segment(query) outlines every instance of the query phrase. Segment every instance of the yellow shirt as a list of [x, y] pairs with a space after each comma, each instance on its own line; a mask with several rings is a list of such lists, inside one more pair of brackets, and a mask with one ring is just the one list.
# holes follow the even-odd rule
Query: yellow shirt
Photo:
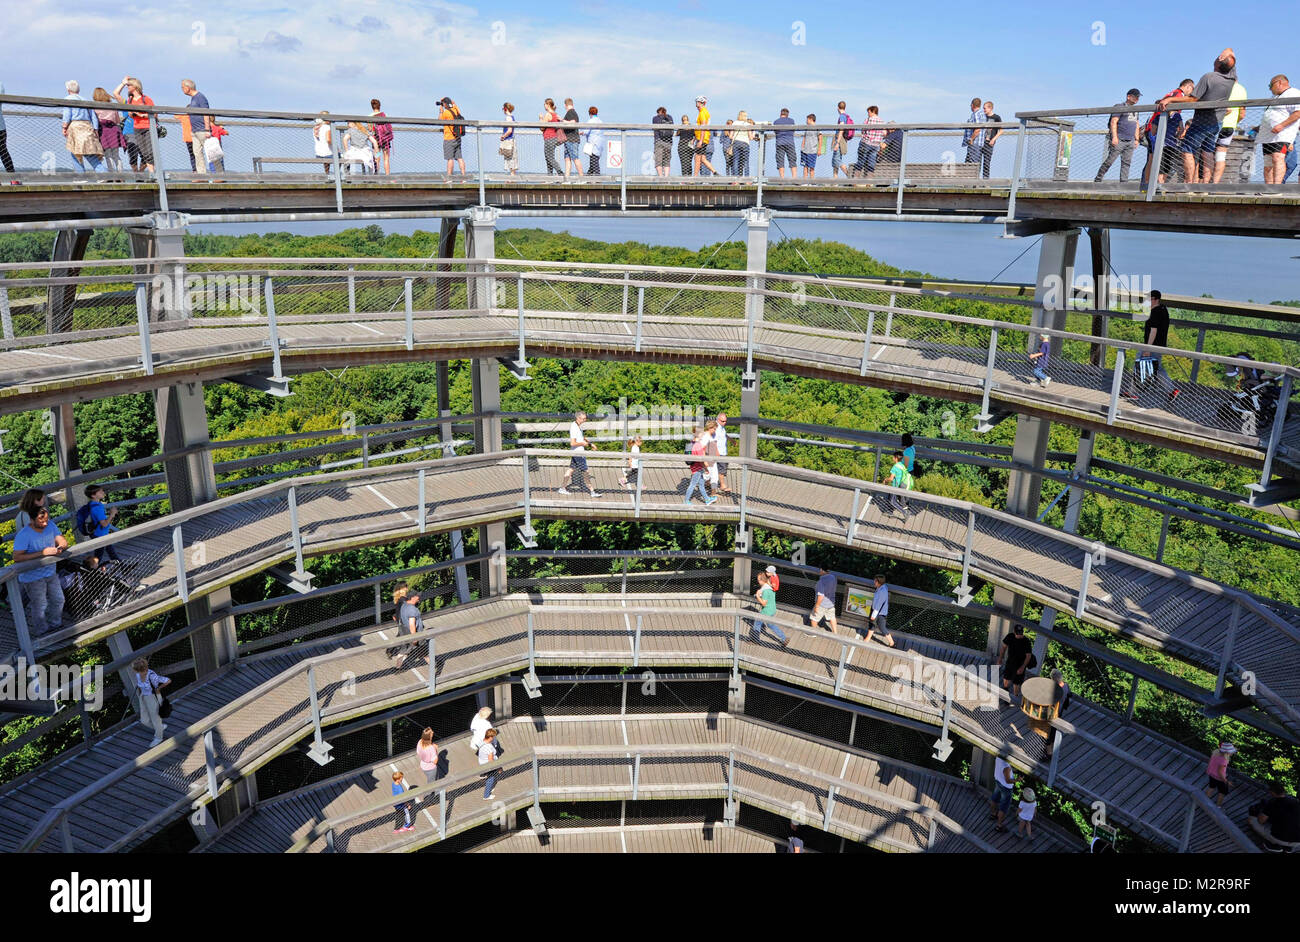
[[[710, 122], [710, 113], [706, 107], [699, 108], [696, 125], [708, 125]], [[707, 130], [701, 131], [696, 130], [695, 137], [700, 143], [705, 144], [709, 142], [711, 132]]]

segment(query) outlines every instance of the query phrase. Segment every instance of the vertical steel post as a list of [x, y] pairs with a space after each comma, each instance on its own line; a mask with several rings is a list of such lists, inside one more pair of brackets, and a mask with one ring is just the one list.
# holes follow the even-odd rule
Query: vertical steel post
[[643, 482], [644, 474], [646, 469], [644, 464], [637, 474], [637, 478], [634, 503], [634, 519], [639, 519], [641, 511]]
[[1131, 684], [1128, 703], [1125, 716], [1125, 721], [1130, 722], [1133, 720], [1140, 683], [1140, 677], [1134, 674]]
[[374, 586], [374, 607], [375, 621], [376, 625], [382, 623], [382, 603], [381, 584], [377, 582]]
[[739, 671], [738, 667], [739, 655], [739, 649], [741, 641], [741, 615], [737, 612], [734, 616], [733, 639], [733, 653], [732, 678], [738, 677]]
[[436, 694], [436, 649], [435, 636], [431, 633], [428, 638], [427, 645], [428, 673], [427, 684], [429, 695], [432, 696]]
[[370, 458], [370, 453], [368, 431], [362, 431], [362, 465], [363, 469], [369, 468]]
[[[1206, 335], [1206, 328], [1202, 326], [1198, 328], [1195, 350], [1198, 353], [1204, 353], [1204, 343]], [[1195, 358], [1192, 363], [1192, 367], [1190, 377], [1190, 383], [1196, 384], [1201, 364], [1201, 360]]]
[[404, 281], [405, 334], [405, 345], [408, 352], [414, 349], [413, 317], [413, 279], [407, 277]]
[[1113, 424], [1117, 416], [1123, 380], [1125, 363], [1125, 352], [1121, 349], [1116, 351], [1116, 358], [1112, 382], [1112, 386], [1107, 415], [1107, 424]]
[[984, 426], [991, 421], [990, 400], [996, 357], [998, 334], [997, 328], [992, 328], [988, 352], [986, 359], [986, 368], [982, 394], [980, 414], [976, 417]]
[[1027, 119], [1020, 119], [1018, 132], [1016, 149], [1006, 214], [1008, 223], [1015, 221], [1016, 198], [1023, 172], [1024, 160], [1027, 144]]
[[530, 674], [535, 673], [535, 649], [534, 626], [534, 614], [531, 608], [526, 612], [526, 619], [528, 646], [528, 656], [529, 670]]
[[961, 578], [957, 594], [958, 603], [963, 605], [969, 603], [971, 596], [969, 585], [969, 574], [973, 545], [973, 540], [975, 525], [975, 514], [973, 509], [968, 512], [968, 523], [962, 558]]
[[529, 456], [525, 453], [521, 456], [523, 476], [523, 497], [524, 525], [526, 530], [531, 530], [531, 486], [530, 477]]
[[759, 131], [759, 137], [758, 158], [756, 164], [756, 195], [755, 208], [762, 209], [762, 193], [765, 176], [766, 131]]
[[329, 125], [331, 158], [335, 188], [336, 204], [337, 213], [343, 213], [343, 198], [341, 184], [341, 166], [338, 152], [339, 148], [335, 143], [335, 127], [332, 121]]
[[148, 133], [154, 159], [154, 174], [159, 190], [159, 208], [162, 213], [169, 213], [169, 207], [162, 156], [158, 142], [157, 128], [159, 116], [151, 113], [148, 117]]
[[315, 663], [309, 665], [308, 675], [310, 707], [314, 733], [314, 742], [319, 746], [323, 741], [321, 722], [321, 713], [315, 673]]
[[1049, 734], [1053, 736], [1053, 747], [1050, 759], [1049, 768], [1046, 784], [1047, 788], [1052, 788], [1055, 782], [1061, 753], [1063, 748], [1063, 737], [1060, 730], [1049, 730]]
[[533, 808], [539, 808], [540, 788], [539, 763], [538, 756], [534, 750], [531, 762], [533, 801]]
[[637, 306], [636, 319], [635, 342], [635, 352], [641, 352], [643, 329], [644, 286], [639, 286], [637, 290]]
[[629, 290], [630, 272], [625, 272], [623, 280], [622, 299], [622, 316], [626, 319], [629, 312]]
[[20, 586], [16, 577], [9, 580], [7, 584], [7, 590], [10, 609], [14, 621], [20, 650], [28, 665], [34, 665], [36, 661], [29, 627], [26, 618], [26, 614], [23, 604]]
[[280, 344], [273, 292], [274, 283], [272, 276], [267, 276], [264, 283], [264, 291], [266, 302], [266, 310], [268, 321], [268, 344], [272, 350], [273, 368], [273, 375], [278, 378], [282, 376], [280, 360]]
[[182, 603], [187, 603], [189, 598], [184, 559], [183, 537], [180, 524], [172, 527], [174, 559], [176, 569], [177, 593]]
[[418, 471], [417, 479], [418, 481], [417, 487], [418, 491], [418, 532], [425, 534], [427, 525], [426, 516], [426, 469], [422, 468]]
[[439, 789], [439, 819], [438, 828], [440, 836], [445, 838], [446, 834], [446, 810], [447, 806], [446, 799], [446, 788]]
[[1171, 516], [1168, 512], [1162, 513], [1162, 523], [1155, 560], [1158, 563], [1162, 563], [1165, 550], [1167, 537], [1170, 524]]
[[843, 683], [846, 671], [846, 667], [848, 647], [846, 642], [841, 642], [841, 652], [838, 664], [833, 691], [835, 696], [839, 696]]
[[1093, 553], [1086, 549], [1083, 561], [1081, 582], [1075, 608], [1075, 614], [1077, 618], [1082, 619], [1086, 609], [1088, 589], [1093, 562]]
[[875, 311], [869, 311], [868, 322], [866, 333], [864, 339], [864, 344], [860, 369], [860, 376], [865, 376], [867, 371], [870, 360], [870, 352], [874, 325]]
[[638, 797], [639, 775], [641, 760], [641, 753], [638, 751], [634, 756], [634, 761], [632, 777], [632, 800], [636, 801]]
[[1222, 697], [1225, 685], [1225, 681], [1235, 641], [1235, 636], [1239, 622], [1242, 607], [1239, 601], [1234, 604], [1216, 678], [1215, 691], [1215, 697]]
[[854, 488], [852, 506], [846, 533], [847, 543], [851, 549], [855, 538], [858, 519], [858, 512], [861, 496], [861, 488]]
[[68, 853], [74, 853], [74, 845], [67, 811], [66, 809], [60, 813], [58, 820], [58, 824], [60, 831], [63, 852]]
[[1283, 374], [1281, 388], [1269, 437], [1258, 490], [1265, 490], [1269, 486], [1272, 466], [1281, 437], [1287, 414], [1289, 400], [1291, 396], [1293, 387], [1293, 377], [1289, 374]]
[[0, 330], [2, 332], [4, 340], [14, 340], [14, 335], [12, 316], [9, 301], [7, 288], [0, 285]]
[[518, 329], [518, 364], [522, 370], [525, 361], [525, 292], [523, 276], [521, 272], [517, 277], [517, 307]]
[[901, 131], [900, 150], [900, 155], [897, 185], [897, 192], [896, 215], [901, 215], [904, 194], [905, 174], [907, 155], [907, 130]]
[[[154, 371], [149, 324], [148, 295], [148, 287], [146, 283], [140, 281], [136, 286], [136, 305], [138, 328], [140, 336], [141, 354], [141, 361], [146, 375], [153, 375]], [[10, 324], [6, 334], [6, 339], [12, 335], [12, 329]]]
[[1196, 805], [1194, 792], [1189, 792], [1188, 797], [1188, 807], [1178, 852], [1183, 853], [1187, 852], [1190, 845], [1191, 837], [1194, 821], [1195, 811]]
[[203, 738], [208, 794], [213, 801], [217, 798], [219, 789], [216, 772], [216, 753], [213, 738], [213, 730], [209, 729], [205, 733]]
[[288, 492], [288, 509], [290, 521], [292, 542], [294, 547], [296, 568], [295, 575], [300, 576], [305, 572], [304, 565], [302, 536], [299, 524], [296, 496], [296, 485], [290, 485]]
[[627, 204], [626, 194], [627, 186], [627, 173], [628, 155], [626, 147], [626, 129], [620, 129], [621, 162], [620, 187], [620, 210], [626, 212]]
[[481, 207], [486, 206], [485, 191], [485, 168], [482, 143], [483, 129], [481, 125], [476, 125], [475, 130], [478, 171], [478, 205]]
[[636, 617], [636, 624], [633, 651], [633, 667], [638, 667], [642, 632], [643, 615], [639, 612]]
[[741, 484], [741, 491], [739, 509], [739, 531], [744, 532], [746, 524], [747, 494], [748, 484], [749, 466], [747, 462], [746, 464], [742, 465]]
[[385, 721], [387, 757], [391, 758], [393, 754], [393, 721], [391, 717]]
[[348, 309], [350, 315], [356, 315], [356, 299], [355, 266], [350, 266], [348, 270], [347, 282], [348, 292]]
[[1157, 190], [1167, 132], [1168, 112], [1163, 110], [1158, 119], [1157, 136], [1146, 183], [1146, 201], [1153, 201]]

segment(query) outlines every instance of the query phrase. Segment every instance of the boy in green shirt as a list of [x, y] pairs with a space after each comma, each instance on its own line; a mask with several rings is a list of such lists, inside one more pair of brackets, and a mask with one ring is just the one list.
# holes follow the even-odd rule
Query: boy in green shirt
[[[904, 462], [904, 457], [901, 451], [894, 452], [895, 462], [890, 471], [890, 484], [904, 492], [913, 489], [913, 479]], [[891, 501], [893, 508], [905, 517], [908, 510], [907, 498], [893, 495]]]
[[[757, 576], [759, 587], [755, 594], [757, 600], [760, 606], [760, 614], [773, 617], [776, 613], [776, 604], [775, 591], [771, 587], [769, 578], [765, 571]], [[763, 628], [769, 628], [783, 647], [788, 646], [788, 637], [776, 624], [755, 618], [753, 622], [752, 633], [755, 641], [761, 639]]]

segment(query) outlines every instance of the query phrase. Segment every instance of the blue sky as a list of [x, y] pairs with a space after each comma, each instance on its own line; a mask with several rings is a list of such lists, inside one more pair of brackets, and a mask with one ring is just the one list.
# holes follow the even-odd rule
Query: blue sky
[[1252, 97], [1267, 97], [1267, 78], [1282, 70], [1300, 82], [1300, 18], [1295, 4], [1237, 2], [1229, 8], [1126, 2], [907, 3], [795, 3], [668, 0], [659, 4], [495, 2], [470, 4], [401, 0], [353, 0], [348, 4], [310, 0], [261, 8], [253, 0], [197, 4], [37, 0], [6, 21], [0, 80], [10, 93], [61, 96], [66, 79], [113, 88], [125, 73], [137, 76], [160, 105], [180, 100], [179, 79], [192, 76], [215, 107], [368, 113], [368, 99], [379, 96], [389, 115], [428, 115], [436, 98], [450, 93], [468, 117], [495, 117], [508, 98], [522, 121], [534, 118], [544, 97], [574, 97], [582, 108], [597, 103], [605, 120], [646, 121], [660, 103], [676, 115], [691, 111], [695, 94], [707, 94], [715, 116], [730, 116], [743, 107], [759, 120], [774, 118], [781, 106], [830, 118], [837, 100], [845, 97], [855, 117], [877, 103], [887, 120], [964, 120], [971, 96], [993, 99], [1004, 118], [1018, 110], [1111, 104], [1136, 84], [1148, 102], [1186, 77], [1198, 77], [1225, 44], [1236, 48], [1241, 80]]

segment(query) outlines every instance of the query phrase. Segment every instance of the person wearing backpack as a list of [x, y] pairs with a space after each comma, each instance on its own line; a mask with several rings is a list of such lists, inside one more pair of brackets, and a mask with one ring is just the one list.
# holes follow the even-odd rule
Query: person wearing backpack
[[[462, 152], [462, 141], [465, 131], [465, 126], [448, 124], [443, 127], [443, 149], [447, 164], [447, 181], [451, 181], [454, 166], [458, 164], [461, 176], [466, 174], [466, 167]], [[444, 121], [462, 121], [463, 117], [453, 100], [446, 96], [437, 103], [441, 106], [439, 118]]]
[[[390, 155], [394, 135], [392, 124], [385, 122], [372, 123], [372, 134], [377, 146], [377, 152], [376, 164], [382, 162], [384, 175], [390, 174]], [[379, 99], [371, 99], [372, 117], [387, 117], [381, 109], [381, 103]]]
[[[88, 502], [76, 512], [76, 527], [78, 535], [90, 539], [100, 537], [119, 530], [111, 524], [118, 514], [117, 508], [107, 508], [105, 501], [105, 490], [102, 485], [87, 485], [84, 492]], [[114, 547], [110, 544], [101, 548], [98, 557], [100, 561], [110, 560], [117, 563], [119, 559]]]
[[[895, 462], [890, 471], [890, 483], [904, 493], [913, 489], [913, 475], [907, 470], [902, 450], [894, 453]], [[891, 495], [891, 502], [893, 509], [905, 517], [908, 511], [908, 502], [905, 496]]]
[[852, 140], [854, 133], [851, 127], [853, 123], [851, 117], [847, 114], [845, 101], [839, 101], [837, 105], [838, 112], [836, 124], [844, 126], [837, 130], [831, 152], [832, 160], [832, 179], [842, 172], [846, 177], [850, 177], [850, 169], [844, 166], [844, 158], [848, 150], [848, 141]]

